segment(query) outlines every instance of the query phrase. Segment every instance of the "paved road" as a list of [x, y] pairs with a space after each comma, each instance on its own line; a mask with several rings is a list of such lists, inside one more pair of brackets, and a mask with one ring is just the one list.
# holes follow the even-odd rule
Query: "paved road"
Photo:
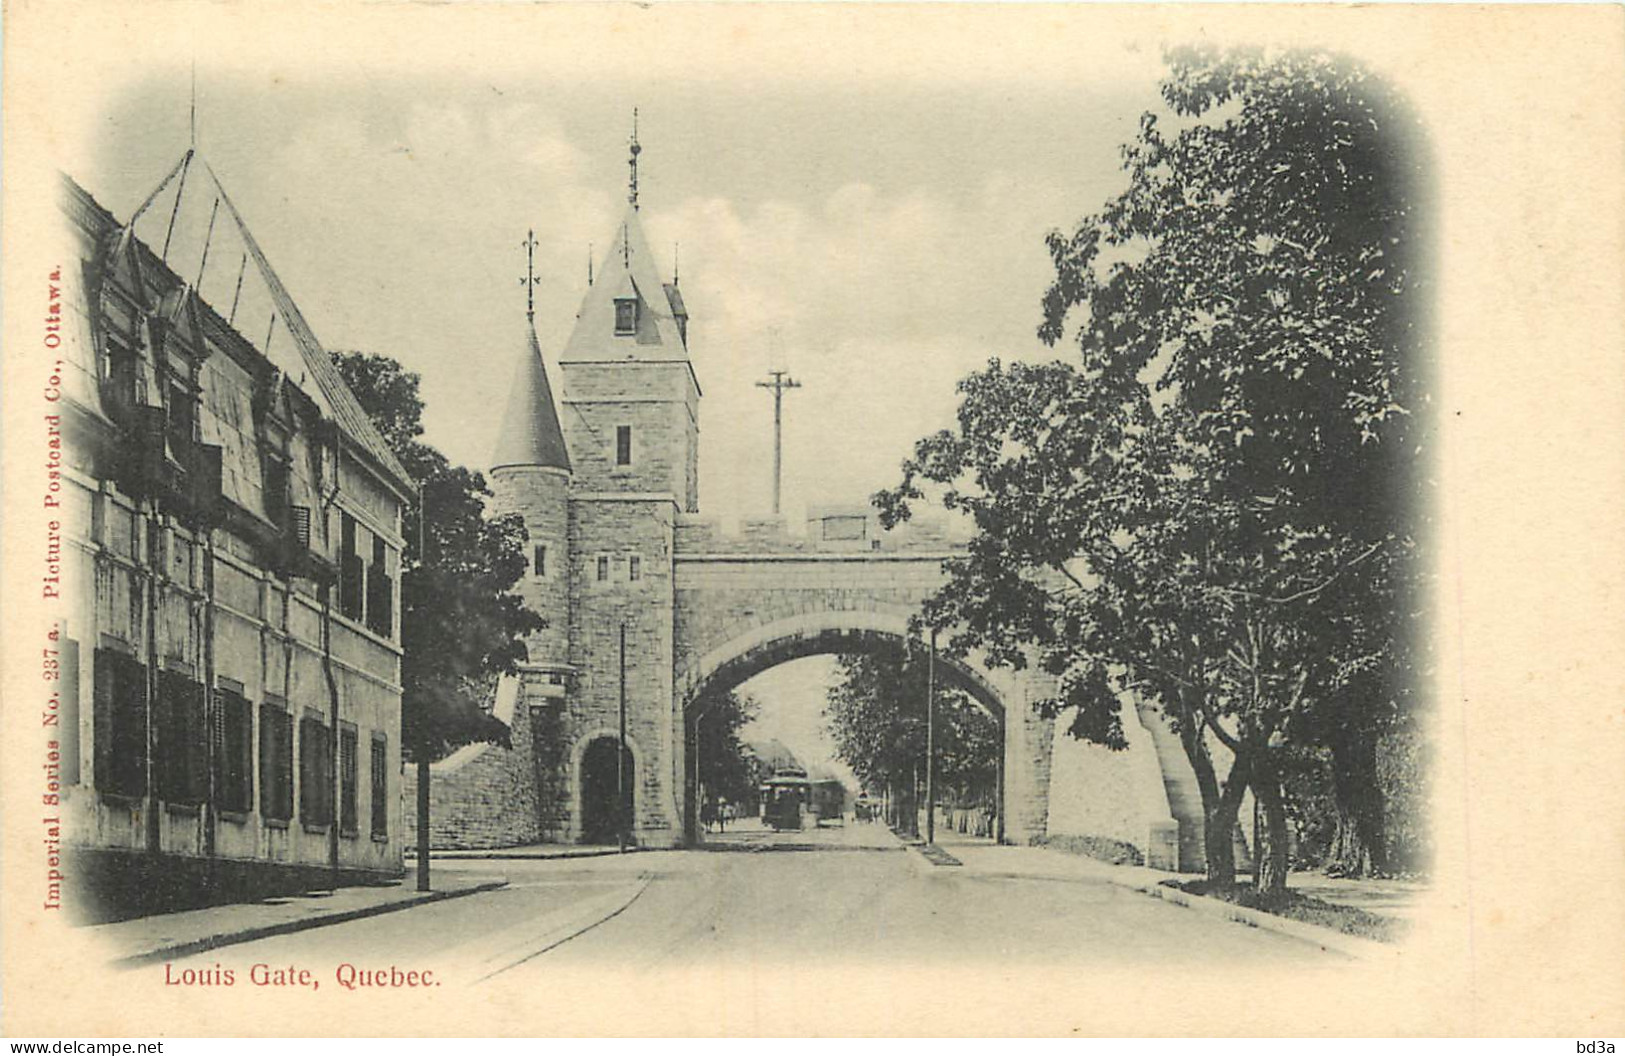
[[[1040, 975], [1065, 989], [1068, 970], [1103, 969], [1118, 978], [1139, 977], [1153, 994], [1169, 968], [1334, 966], [1340, 959], [1298, 940], [1197, 914], [1101, 881], [1025, 878], [994, 870], [929, 866], [877, 825], [777, 834], [751, 829], [713, 838], [707, 849], [570, 860], [457, 862], [455, 868], [504, 874], [511, 884], [503, 890], [219, 950], [175, 965], [260, 962], [327, 966], [346, 962], [434, 969], [440, 986], [476, 986], [493, 1011], [545, 1034], [570, 1031], [691, 1032], [695, 1021], [718, 1033], [753, 1033], [770, 1021], [785, 1030], [832, 1030], [831, 1009], [864, 1004], [868, 1019], [832, 1021], [866, 1029], [886, 1029], [885, 979], [942, 980], [944, 1003], [935, 1016], [945, 1025], [961, 1012], [952, 996], [967, 978], [984, 994], [999, 981]], [[615, 1018], [616, 994], [642, 995]]]

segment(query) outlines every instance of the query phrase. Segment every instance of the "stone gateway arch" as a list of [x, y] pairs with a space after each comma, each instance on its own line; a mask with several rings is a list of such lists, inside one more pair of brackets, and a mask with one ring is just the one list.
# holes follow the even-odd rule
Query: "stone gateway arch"
[[[520, 514], [529, 533], [529, 571], [519, 590], [547, 626], [527, 640], [528, 662], [496, 688], [494, 711], [512, 730], [511, 746], [469, 745], [433, 766], [431, 785], [432, 845], [441, 848], [487, 848], [546, 842], [602, 842], [617, 820], [604, 806], [621, 789], [632, 801], [631, 835], [639, 846], [676, 847], [692, 840], [691, 709], [702, 692], [730, 689], [765, 669], [804, 656], [897, 647], [907, 642], [909, 617], [944, 580], [942, 564], [963, 546], [926, 523], [885, 533], [865, 506], [814, 509], [803, 531], [792, 532], [780, 517], [751, 520], [729, 535], [698, 513], [699, 380], [688, 349], [688, 313], [678, 284], [663, 282], [644, 236], [634, 195], [584, 297], [575, 327], [559, 357], [562, 393], [556, 402], [532, 322], [515, 336], [518, 361], [490, 473], [495, 512]], [[1145, 707], [1125, 707], [1130, 748], [1115, 753], [1055, 734], [1060, 722], [1038, 716], [1031, 705], [1054, 690], [1041, 672], [988, 669], [974, 655], [941, 669], [998, 719], [1004, 732], [999, 819], [1006, 842], [1078, 839], [1164, 866], [1201, 867], [1200, 800], [1176, 739]], [[625, 753], [619, 752], [624, 701]]]

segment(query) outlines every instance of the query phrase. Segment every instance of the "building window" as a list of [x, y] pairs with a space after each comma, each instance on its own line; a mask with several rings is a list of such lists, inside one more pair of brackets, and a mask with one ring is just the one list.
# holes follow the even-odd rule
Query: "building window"
[[640, 555], [634, 554], [628, 557], [628, 578], [630, 582], [638, 582], [641, 578], [641, 559]]
[[615, 326], [617, 335], [625, 335], [635, 333], [637, 320], [637, 300], [633, 298], [623, 298], [615, 300]]
[[617, 426], [616, 435], [616, 466], [630, 466], [632, 461], [632, 429], [630, 425]]
[[598, 582], [607, 582], [609, 578], [610, 560], [608, 555], [598, 555], [596, 561], [596, 578]]
[[378, 839], [388, 838], [388, 769], [387, 740], [383, 734], [374, 734], [371, 746], [370, 773], [371, 787], [371, 835]]
[[107, 346], [107, 386], [105, 391], [119, 411], [128, 411], [137, 404], [137, 386], [139, 374], [137, 353], [125, 344], [109, 339]]
[[181, 671], [166, 670], [160, 673], [158, 704], [155, 717], [158, 727], [157, 773], [160, 797], [170, 804], [197, 805], [205, 799], [207, 784], [206, 758], [207, 734], [203, 712], [203, 687]]
[[282, 707], [268, 702], [260, 707], [260, 763], [261, 813], [266, 820], [286, 823], [291, 819], [293, 810], [293, 794], [292, 775], [293, 761], [292, 716]]
[[66, 785], [78, 785], [81, 779], [80, 765], [79, 682], [79, 642], [65, 636], [61, 641], [60, 691], [61, 711], [59, 740], [61, 747], [61, 782]]
[[97, 649], [94, 655], [94, 779], [97, 788], [105, 792], [127, 796], [140, 796], [145, 793], [146, 773], [146, 724], [147, 690], [146, 668], [128, 655], [112, 649]]
[[196, 401], [185, 384], [179, 379], [173, 379], [167, 387], [168, 398], [167, 423], [171, 452], [178, 457], [185, 457], [196, 435]]
[[331, 825], [333, 818], [332, 766], [333, 762], [331, 732], [320, 716], [310, 712], [300, 721], [300, 819], [303, 824], [317, 829]]
[[215, 732], [215, 785], [220, 810], [245, 814], [253, 808], [253, 717], [251, 705], [239, 691], [229, 688], [216, 689]]
[[547, 574], [547, 544], [535, 544], [533, 551], [533, 575], [537, 578], [545, 578]]
[[364, 563], [357, 549], [357, 523], [350, 514], [342, 513], [341, 521], [340, 581], [339, 585], [340, 611], [347, 618], [359, 621], [362, 617], [364, 609], [363, 591], [364, 575]]
[[381, 637], [390, 638], [393, 634], [393, 581], [390, 570], [390, 555], [383, 539], [375, 534], [373, 538], [372, 561], [367, 570], [367, 600], [366, 623], [369, 629]]
[[341, 833], [347, 836], [355, 836], [358, 831], [358, 733], [353, 725], [341, 724], [339, 734], [340, 804], [340, 821]]
[[281, 526], [288, 520], [289, 495], [289, 464], [278, 455], [268, 453], [263, 461], [263, 497], [265, 514], [274, 525]]

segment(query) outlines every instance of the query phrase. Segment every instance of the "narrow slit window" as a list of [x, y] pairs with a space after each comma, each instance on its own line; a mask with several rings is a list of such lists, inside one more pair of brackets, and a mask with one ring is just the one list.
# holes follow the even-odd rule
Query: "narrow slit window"
[[632, 430], [630, 425], [622, 425], [617, 427], [616, 436], [616, 466], [630, 466], [632, 461]]
[[370, 775], [371, 836], [376, 839], [387, 839], [389, 812], [388, 791], [389, 787], [387, 741], [382, 734], [374, 734], [371, 746]]

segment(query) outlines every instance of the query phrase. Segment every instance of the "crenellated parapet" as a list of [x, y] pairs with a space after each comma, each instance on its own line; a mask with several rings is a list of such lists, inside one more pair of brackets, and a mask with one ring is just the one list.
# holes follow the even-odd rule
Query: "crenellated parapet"
[[842, 554], [856, 556], [865, 553], [946, 557], [964, 549], [970, 530], [939, 518], [919, 518], [889, 530], [881, 527], [877, 511], [865, 505], [811, 506], [804, 522], [794, 523], [784, 516], [744, 517], [733, 530], [726, 530], [718, 519], [695, 514], [681, 514], [676, 524], [676, 548], [679, 555], [751, 555]]

